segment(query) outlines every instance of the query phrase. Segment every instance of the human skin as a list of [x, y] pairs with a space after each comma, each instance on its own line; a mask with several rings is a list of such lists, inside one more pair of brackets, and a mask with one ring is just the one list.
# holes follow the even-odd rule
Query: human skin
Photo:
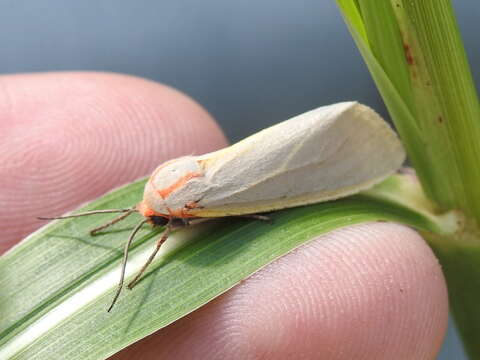
[[[231, 290], [200, 309], [116, 354], [115, 359], [434, 359], [441, 345], [447, 327], [448, 309], [446, 286], [439, 264], [429, 248], [416, 232], [401, 225], [386, 223], [369, 223], [339, 229], [316, 239], [267, 266]], [[2, 226], [0, 237], [0, 252], [4, 251], [43, 224], [35, 217], [59, 215], [101, 195], [110, 189], [148, 174], [163, 161], [185, 154], [200, 154], [226, 146], [225, 137], [210, 115], [191, 99], [179, 92], [163, 85], [129, 76], [94, 73], [47, 73], [0, 76], [0, 222]]]

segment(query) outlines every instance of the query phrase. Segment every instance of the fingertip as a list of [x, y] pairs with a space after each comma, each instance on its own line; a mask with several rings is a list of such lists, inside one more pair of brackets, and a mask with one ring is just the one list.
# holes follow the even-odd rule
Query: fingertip
[[188, 358], [194, 354], [202, 358], [269, 358], [276, 359], [299, 358], [344, 359], [401, 359], [434, 358], [440, 348], [446, 330], [448, 315], [448, 299], [444, 279], [438, 262], [424, 241], [412, 230], [403, 226], [384, 223], [376, 223], [353, 226], [329, 233], [283, 257], [260, 271], [226, 294], [167, 328], [131, 347], [117, 358], [126, 358], [140, 351], [148, 358], [153, 358], [153, 350], [157, 356]]
[[0, 186], [3, 190], [0, 196], [3, 206], [0, 212], [3, 228], [0, 250], [8, 247], [44, 223], [34, 219], [38, 216], [58, 216], [88, 200], [98, 197], [112, 188], [149, 174], [161, 162], [182, 155], [209, 152], [225, 145], [226, 141], [219, 127], [205, 110], [186, 95], [167, 86], [131, 76], [102, 73], [46, 73], [5, 76], [0, 78], [1, 91], [0, 100], [1, 132], [10, 135], [2, 140], [0, 156]]
[[[275, 349], [281, 349], [281, 344], [288, 344], [284, 349], [297, 347], [302, 351], [308, 351], [312, 356], [320, 351], [324, 359], [368, 359], [381, 358], [398, 359], [433, 358], [440, 348], [446, 329], [448, 317], [448, 298], [445, 282], [438, 262], [431, 250], [416, 232], [404, 226], [386, 223], [374, 223], [354, 226], [335, 231], [295, 252], [288, 257], [267, 276], [279, 285], [272, 287], [278, 291], [265, 290], [265, 296], [271, 295], [272, 299], [284, 296], [282, 306], [268, 310], [255, 312], [254, 317], [258, 318], [262, 314], [273, 314], [273, 318], [264, 316], [262, 320], [272, 322], [271, 329], [283, 329], [283, 336], [275, 335], [278, 345]], [[259, 331], [255, 332], [268, 338], [263, 342], [270, 343], [268, 339], [274, 331]]]
[[429, 247], [415, 231], [400, 225], [385, 223], [373, 223], [354, 226], [334, 231], [290, 254], [258, 275], [258, 284], [252, 291], [258, 294], [258, 301], [264, 306], [256, 306], [251, 317], [257, 319], [261, 326], [253, 331], [252, 339], [264, 339], [259, 343], [274, 344], [273, 352], [281, 357], [282, 353], [296, 348], [300, 352], [314, 357], [319, 353], [323, 359], [368, 359], [381, 358], [398, 359], [433, 358], [440, 348], [446, 330], [448, 318], [448, 300], [447, 291], [440, 265]]

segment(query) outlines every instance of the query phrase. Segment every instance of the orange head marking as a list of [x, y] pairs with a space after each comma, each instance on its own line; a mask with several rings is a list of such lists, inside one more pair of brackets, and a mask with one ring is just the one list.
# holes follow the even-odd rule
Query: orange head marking
[[147, 218], [153, 217], [154, 216], [158, 216], [167, 218], [170, 216], [163, 214], [159, 213], [150, 208], [145, 202], [144, 200], [137, 205], [137, 209], [140, 214]]
[[139, 205], [139, 211], [146, 216], [152, 215], [155, 216], [162, 216], [167, 218], [176, 217], [186, 217], [189, 215], [184, 211], [184, 204], [197, 199], [189, 199], [193, 194], [185, 190], [193, 188], [198, 184], [191, 179], [202, 177], [205, 174], [194, 156], [186, 156], [168, 162], [159, 166], [153, 173], [145, 187], [143, 201], [143, 205]]
[[173, 192], [178, 189], [179, 189], [184, 186], [187, 182], [193, 178], [202, 176], [200, 175], [202, 174], [195, 172], [190, 172], [181, 177], [175, 182], [169, 186], [165, 188], [156, 191], [163, 199], [165, 199]]

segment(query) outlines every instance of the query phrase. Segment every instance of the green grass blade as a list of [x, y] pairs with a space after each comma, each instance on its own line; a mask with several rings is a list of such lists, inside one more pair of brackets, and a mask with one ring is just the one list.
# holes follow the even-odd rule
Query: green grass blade
[[478, 336], [480, 320], [478, 282], [480, 274], [479, 242], [480, 238], [480, 128], [480, 108], [477, 95], [450, 0], [424, 0], [420, 1], [400, 0], [381, 1], [369, 0], [336, 0], [356, 43], [365, 60], [398, 130], [426, 194], [434, 203], [432, 212], [456, 209], [464, 214], [461, 232], [447, 236], [432, 236], [425, 234], [441, 262], [447, 279], [452, 309], [464, 341], [472, 358], [480, 358]]
[[[478, 359], [480, 355], [480, 344], [478, 340], [480, 331], [480, 326], [478, 306], [480, 297], [480, 249], [476, 242], [479, 238], [475, 239], [469, 238], [470, 242], [466, 242], [462, 236], [456, 237], [444, 237], [422, 234], [432, 244], [436, 245], [433, 249], [441, 264], [447, 281], [450, 296], [449, 300], [451, 309], [461, 336], [470, 359]], [[462, 243], [462, 246], [457, 246], [455, 240]]]
[[449, 0], [404, 1], [400, 0], [384, 1], [367, 0], [363, 1], [336, 0], [354, 39], [364, 58], [404, 142], [407, 151], [427, 194], [443, 209], [459, 208], [479, 220], [480, 216], [480, 168], [478, 164], [480, 157], [480, 109], [476, 92], [451, 5]]
[[435, 199], [445, 208], [458, 207], [480, 220], [480, 188], [478, 184], [480, 177], [480, 108], [476, 91], [451, 4], [449, 0], [429, 0], [420, 2], [398, 1], [399, 6], [394, 7], [405, 45], [411, 58], [409, 70], [415, 101], [417, 116], [422, 125], [424, 133], [429, 136], [428, 144], [434, 153], [435, 166], [441, 168], [443, 177], [448, 181], [448, 187], [442, 186], [435, 194]]
[[402, 43], [401, 34], [398, 27], [393, 9], [388, 1], [368, 0], [363, 0], [359, 3], [367, 35], [366, 36], [369, 42], [371, 51], [375, 58], [386, 74], [388, 74], [389, 79], [405, 103], [406, 107], [411, 111], [414, 109], [412, 95], [411, 97], [412, 90], [408, 71], [407, 60]]
[[[407, 91], [408, 87], [399, 87], [392, 80], [391, 74], [387, 73], [381, 62], [373, 51], [371, 42], [376, 39], [369, 39], [366, 26], [362, 17], [361, 9], [357, 2], [352, 0], [337, 0], [338, 5], [355, 42], [360, 51], [379, 90], [405, 146], [410, 159], [422, 184], [435, 184], [437, 179], [441, 179], [440, 174], [435, 167], [430, 166], [432, 161], [430, 152], [425, 149], [425, 143], [420, 126], [409, 103], [409, 96], [399, 90]], [[389, 49], [397, 47], [403, 52], [402, 44], [397, 35], [389, 44]], [[425, 191], [430, 198], [435, 198], [431, 186], [424, 186]], [[392, 22], [391, 11], [377, 16], [384, 16]], [[404, 66], [405, 61], [403, 57], [395, 62], [399, 66]], [[375, 31], [377, 22], [369, 25], [369, 32]], [[377, 52], [380, 45], [378, 43]]]
[[[108, 215], [78, 218], [55, 222], [36, 232], [0, 259], [1, 314], [0, 319], [0, 358], [25, 359], [52, 359], [61, 354], [64, 359], [95, 359], [104, 358], [184, 316], [216, 297], [267, 264], [304, 243], [333, 229], [362, 222], [379, 220], [402, 222], [427, 232], [444, 234], [455, 231], [456, 222], [432, 214], [418, 187], [412, 188], [410, 180], [398, 174], [367, 193], [342, 200], [282, 211], [273, 214], [273, 224], [241, 219], [215, 222], [179, 231], [166, 244], [168, 248], [157, 258], [145, 277], [133, 291], [125, 291], [111, 313], [105, 312], [114, 293], [118, 277], [123, 245], [131, 229], [139, 219], [138, 215], [132, 216], [109, 231], [94, 237], [88, 236], [88, 229], [97, 226], [107, 219]], [[123, 207], [133, 204], [141, 197], [144, 182], [140, 181], [117, 190], [92, 203], [82, 210]], [[154, 239], [160, 231], [145, 227], [132, 248], [127, 275], [131, 277], [141, 265], [152, 249]]]

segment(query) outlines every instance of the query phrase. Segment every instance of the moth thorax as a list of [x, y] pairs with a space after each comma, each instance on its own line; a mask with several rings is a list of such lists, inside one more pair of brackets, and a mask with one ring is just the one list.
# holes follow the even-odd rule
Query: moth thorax
[[168, 191], [168, 189], [177, 190], [175, 187], [179, 187], [183, 183], [190, 178], [200, 176], [202, 172], [202, 168], [196, 158], [191, 156], [176, 159], [161, 165], [154, 171], [150, 180], [153, 188], [157, 191]]

